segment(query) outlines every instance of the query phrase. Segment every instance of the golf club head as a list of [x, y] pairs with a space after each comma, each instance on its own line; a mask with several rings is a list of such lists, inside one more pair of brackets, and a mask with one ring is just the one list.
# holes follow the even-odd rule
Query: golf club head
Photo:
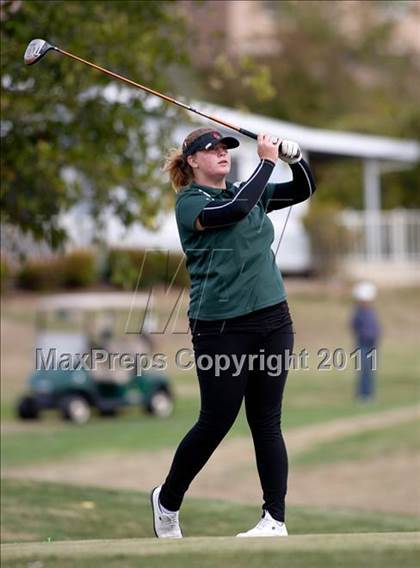
[[55, 48], [46, 41], [41, 39], [33, 39], [28, 45], [25, 52], [24, 56], [24, 60], [25, 64], [30, 65], [35, 63], [46, 54], [50, 50]]

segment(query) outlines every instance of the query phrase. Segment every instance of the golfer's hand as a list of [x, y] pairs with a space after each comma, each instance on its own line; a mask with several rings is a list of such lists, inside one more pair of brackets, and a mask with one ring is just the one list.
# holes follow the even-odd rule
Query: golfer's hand
[[261, 159], [266, 159], [270, 160], [275, 163], [279, 157], [279, 149], [281, 141], [280, 138], [272, 136], [265, 134], [259, 134], [257, 140], [257, 150], [258, 154]]
[[295, 142], [287, 140], [282, 140], [280, 148], [280, 152], [279, 156], [281, 160], [285, 161], [286, 163], [291, 164], [295, 163], [301, 160], [302, 154], [299, 145]]

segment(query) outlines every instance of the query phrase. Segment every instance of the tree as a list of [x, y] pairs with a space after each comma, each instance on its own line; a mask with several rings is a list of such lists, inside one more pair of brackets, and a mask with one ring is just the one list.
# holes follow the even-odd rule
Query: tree
[[38, 64], [28, 67], [23, 64], [23, 54], [29, 41], [35, 37], [43, 38], [67, 50], [162, 92], [172, 92], [176, 70], [189, 67], [183, 48], [183, 21], [176, 11], [167, 9], [171, 2], [155, 1], [31, 1], [22, 2], [12, 1], [1, 2], [1, 63], [2, 83], [1, 87], [2, 199], [3, 221], [15, 225], [39, 238], [47, 238], [54, 247], [66, 239], [65, 231], [60, 227], [59, 215], [81, 200], [100, 225], [105, 214], [115, 214], [127, 225], [138, 219], [149, 228], [154, 226], [158, 211], [170, 204], [171, 192], [161, 175], [162, 152], [171, 142], [171, 133], [178, 115], [176, 110], [168, 104], [113, 81], [108, 77], [70, 59], [51, 52]]

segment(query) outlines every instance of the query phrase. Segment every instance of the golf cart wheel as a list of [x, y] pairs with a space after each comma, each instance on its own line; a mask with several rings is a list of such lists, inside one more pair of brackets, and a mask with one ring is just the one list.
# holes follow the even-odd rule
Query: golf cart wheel
[[174, 405], [172, 397], [170, 393], [163, 389], [155, 392], [151, 397], [148, 403], [146, 408], [147, 412], [155, 416], [164, 418], [169, 416], [172, 414]]
[[36, 401], [33, 397], [27, 396], [21, 399], [17, 407], [17, 411], [18, 415], [21, 419], [28, 420], [34, 420], [39, 418], [39, 408]]
[[61, 409], [63, 418], [77, 424], [85, 424], [90, 420], [91, 416], [91, 409], [89, 404], [85, 398], [81, 396], [77, 395], [70, 395], [63, 398], [60, 404]]

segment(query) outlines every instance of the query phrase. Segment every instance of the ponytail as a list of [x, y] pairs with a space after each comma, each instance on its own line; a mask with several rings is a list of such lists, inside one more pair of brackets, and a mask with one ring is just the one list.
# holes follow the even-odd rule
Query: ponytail
[[[169, 173], [169, 178], [174, 189], [177, 193], [181, 189], [191, 184], [194, 179], [194, 173], [186, 158], [183, 154], [181, 149], [173, 148], [168, 154], [162, 171]], [[203, 128], [199, 128], [189, 133], [183, 143], [182, 147], [189, 146], [192, 142], [203, 134], [209, 132], [213, 132], [214, 129], [205, 127]]]
[[193, 180], [193, 171], [187, 160], [180, 149], [173, 148], [175, 149], [170, 150], [166, 158], [165, 164], [163, 168], [163, 171], [168, 173], [172, 186], [176, 192], [190, 184]]

